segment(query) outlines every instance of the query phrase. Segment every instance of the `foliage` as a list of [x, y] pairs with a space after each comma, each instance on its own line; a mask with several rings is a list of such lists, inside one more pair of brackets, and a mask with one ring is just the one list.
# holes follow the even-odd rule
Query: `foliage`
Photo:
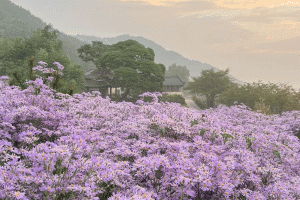
[[160, 102], [169, 102], [178, 103], [182, 105], [183, 106], [187, 107], [187, 105], [185, 101], [185, 99], [182, 95], [176, 94], [165, 94], [160, 98]]
[[10, 40], [17, 37], [28, 38], [33, 30], [40, 28], [45, 25], [45, 24], [42, 20], [37, 17], [33, 16], [29, 11], [15, 4], [10, 1], [0, 1], [0, 31], [1, 29], [0, 37], [6, 36], [5, 37]]
[[114, 87], [125, 87], [126, 89], [122, 97], [124, 100], [130, 93], [133, 97], [137, 97], [140, 94], [147, 91], [151, 92], [158, 91], [162, 91], [162, 84], [164, 80], [165, 67], [161, 64], [154, 63], [154, 57], [155, 55], [152, 49], [148, 48], [133, 40], [128, 40], [111, 45], [105, 45], [99, 41], [93, 41], [92, 46], [87, 44], [78, 49], [77, 50], [81, 59], [86, 62], [92, 61], [101, 71], [100, 77], [109, 83]]
[[258, 83], [249, 84], [242, 86], [232, 86], [220, 96], [220, 102], [225, 105], [229, 106], [233, 105], [235, 101], [238, 103], [243, 103], [249, 107], [254, 110], [260, 110], [259, 106], [260, 107], [264, 107], [265, 113], [270, 114], [281, 114], [285, 111], [300, 110], [299, 101], [299, 93], [295, 92], [295, 91], [292, 87], [285, 84], [276, 85], [275, 83], [263, 84], [259, 81]]
[[115, 70], [114, 71], [115, 75], [114, 76], [114, 81], [113, 85], [122, 86], [120, 87], [131, 88], [135, 86], [135, 85], [139, 80], [139, 75], [136, 70], [133, 69], [129, 67], [121, 67]]
[[198, 77], [192, 77], [193, 81], [194, 82], [190, 82], [186, 88], [183, 89], [187, 90], [191, 90], [191, 94], [201, 95], [201, 94], [205, 96], [206, 98], [206, 105], [208, 108], [213, 107], [215, 107], [215, 98], [219, 95], [221, 94], [229, 88], [229, 86], [234, 84], [231, 79], [232, 78], [228, 77], [229, 69], [227, 69], [224, 71], [221, 70], [215, 73], [213, 69], [209, 70], [204, 70], [202, 71], [200, 76]]
[[53, 68], [56, 66], [52, 63], [56, 60], [64, 66], [65, 66], [64, 74], [58, 82], [56, 90], [65, 93], [81, 93], [85, 88], [84, 71], [82, 67], [76, 64], [68, 58], [62, 49], [62, 43], [57, 37], [58, 31], [49, 32], [51, 25], [46, 25], [43, 30], [39, 29], [32, 33], [31, 37], [27, 39], [15, 38], [11, 41], [7, 41], [5, 37], [0, 40], [3, 45], [1, 48], [0, 58], [1, 66], [0, 75], [8, 75], [12, 78], [11, 84], [18, 86], [25, 89], [24, 83], [29, 80], [34, 80], [29, 76], [31, 68], [29, 65], [31, 56], [35, 58], [33, 65], [36, 65], [41, 59], [49, 63], [48, 67]]
[[194, 95], [193, 94], [192, 99], [195, 103], [200, 109], [207, 109], [208, 108], [206, 102], [196, 97], [196, 95]]
[[[33, 36], [35, 31], [38, 29], [43, 29], [47, 24], [37, 17], [33, 15], [27, 10], [15, 4], [8, 0], [0, 1], [0, 38], [6, 37], [7, 40], [12, 40], [18, 37], [23, 39], [27, 39]], [[86, 43], [71, 36], [62, 33], [58, 35], [58, 39], [62, 41], [63, 46], [62, 47], [63, 50], [70, 59], [76, 63], [84, 67], [85, 73], [91, 69], [95, 69], [97, 67], [91, 63], [87, 64], [80, 59], [76, 50], [78, 48]], [[50, 64], [51, 64], [55, 61], [48, 61], [44, 59], [40, 59]], [[30, 56], [34, 56], [33, 52], [29, 52], [28, 59]], [[64, 67], [68, 68], [65, 64]], [[7, 73], [0, 73], [3, 74], [9, 74]], [[54, 60], [59, 61], [60, 60]]]
[[255, 102], [254, 110], [255, 110], [264, 114], [269, 115], [271, 114], [270, 109], [270, 105], [266, 105], [264, 102], [265, 99], [261, 98], [260, 97], [259, 102]]
[[165, 75], [168, 76], [178, 75], [182, 81], [183, 80], [186, 83], [190, 82], [189, 81], [190, 74], [189, 71], [186, 66], [180, 66], [179, 64], [177, 67], [175, 63], [170, 66], [169, 66], [168, 70], [167, 70]]

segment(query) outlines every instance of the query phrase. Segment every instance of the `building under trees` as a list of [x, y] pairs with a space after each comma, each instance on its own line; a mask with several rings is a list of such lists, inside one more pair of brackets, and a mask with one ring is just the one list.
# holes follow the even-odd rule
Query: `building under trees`
[[[109, 95], [109, 96], [113, 94], [121, 95], [125, 92], [125, 88], [120, 88], [122, 87], [115, 88], [113, 87], [105, 81], [101, 79], [99, 75], [101, 70], [97, 69], [95, 70], [91, 70], [85, 74], [86, 84], [86, 91], [88, 92], [97, 91], [101, 92], [103, 98]], [[165, 77], [165, 81], [163, 83], [163, 87], [164, 91], [171, 94], [176, 93], [182, 93], [185, 82], [181, 80], [179, 76], [177, 75], [173, 75], [175, 76], [167, 76]]]

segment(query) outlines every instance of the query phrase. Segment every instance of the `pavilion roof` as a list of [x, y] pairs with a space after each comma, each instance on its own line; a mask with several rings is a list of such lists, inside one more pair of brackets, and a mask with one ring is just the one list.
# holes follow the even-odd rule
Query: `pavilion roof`
[[165, 82], [164, 80], [163, 85], [171, 85], [184, 86], [185, 82], [181, 80], [179, 76], [177, 75], [173, 75], [175, 76], [166, 76], [165, 78]]

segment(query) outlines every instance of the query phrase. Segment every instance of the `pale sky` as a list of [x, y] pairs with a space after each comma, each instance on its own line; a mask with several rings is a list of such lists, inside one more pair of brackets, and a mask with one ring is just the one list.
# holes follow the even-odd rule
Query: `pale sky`
[[128, 34], [134, 36], [142, 36], [151, 40], [169, 50], [177, 52], [188, 58], [210, 64], [222, 70], [229, 68], [231, 74], [240, 80], [251, 83], [261, 80], [265, 83], [287, 83], [299, 91], [300, 85], [300, 1], [270, 0], [227, 0], [212, 1], [208, 0], [174, 0], [170, 1], [150, 0], [141, 0], [137, 1], [131, 0], [10, 0], [14, 3], [28, 10], [34, 15], [40, 18], [47, 23], [51, 23], [54, 28], [69, 35], [81, 34], [102, 37], [113, 37], [123, 34]]

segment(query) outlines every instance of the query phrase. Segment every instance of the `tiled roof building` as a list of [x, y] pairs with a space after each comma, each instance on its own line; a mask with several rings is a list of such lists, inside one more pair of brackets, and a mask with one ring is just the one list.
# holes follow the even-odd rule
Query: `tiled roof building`
[[[112, 89], [111, 85], [106, 82], [106, 81], [101, 79], [101, 71], [98, 69], [94, 70], [91, 70], [85, 74], [86, 82], [86, 88], [87, 92], [96, 91], [100, 91], [102, 95], [102, 97], [106, 97], [109, 94], [116, 93], [120, 94], [124, 92], [124, 88], [114, 88]], [[182, 89], [185, 84], [185, 82], [181, 80], [179, 76], [175, 75], [176, 76], [167, 76], [165, 77], [165, 81], [163, 83], [163, 87], [166, 93], [167, 92], [182, 92], [183, 89]], [[114, 74], [110, 74], [108, 78], [112, 78]]]
[[165, 78], [165, 82], [164, 80], [163, 85], [165, 92], [182, 92], [183, 88], [183, 87], [185, 84], [185, 82], [181, 80], [179, 76], [177, 75], [173, 76], [166, 76]]
[[101, 80], [100, 75], [101, 73], [99, 69], [95, 69], [97, 70], [91, 70], [85, 74], [86, 84], [86, 88], [87, 92], [98, 91], [100, 91], [102, 95], [102, 97], [106, 97], [108, 94], [108, 88], [112, 86], [105, 81], [106, 80]]

